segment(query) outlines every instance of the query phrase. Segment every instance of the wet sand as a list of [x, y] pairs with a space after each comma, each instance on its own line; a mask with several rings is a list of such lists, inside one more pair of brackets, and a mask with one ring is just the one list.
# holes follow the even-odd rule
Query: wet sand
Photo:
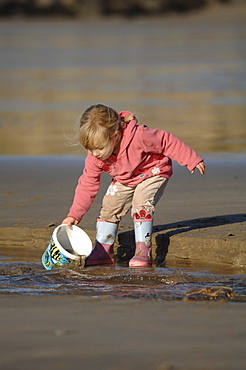
[[[189, 260], [200, 262], [218, 263], [237, 268], [246, 268], [246, 234], [245, 227], [246, 223], [245, 190], [246, 175], [245, 170], [246, 161], [245, 156], [235, 158], [219, 159], [205, 158], [207, 165], [207, 175], [201, 176], [198, 172], [192, 175], [184, 168], [174, 164], [174, 174], [169, 183], [166, 192], [158, 204], [155, 215], [153, 242], [153, 249], [159, 259], [165, 257], [165, 261], [174, 260]], [[5, 181], [0, 184], [1, 208], [2, 217], [0, 232], [0, 242], [3, 247], [30, 248], [43, 250], [54, 228], [61, 223], [71, 205], [74, 189], [83, 167], [83, 157], [4, 157], [0, 158], [1, 174]], [[95, 237], [95, 221], [99, 213], [102, 197], [110, 180], [110, 176], [102, 176], [101, 189], [91, 208], [82, 221], [80, 225], [94, 240]], [[124, 255], [134, 247], [131, 216], [127, 215], [121, 222], [119, 232], [119, 241], [115, 246], [116, 253], [120, 245]]]
[[[245, 304], [226, 300], [201, 302], [172, 300], [113, 298], [109, 295], [88, 297], [82, 295], [59, 295], [59, 289], [54, 297], [44, 294], [40, 296], [1, 294], [0, 318], [1, 324], [1, 368], [7, 370], [34, 369], [153, 369], [160, 370], [183, 369], [244, 369], [246, 364], [245, 345]], [[156, 211], [155, 222], [155, 233], [162, 239], [169, 232], [169, 243], [166, 264], [170, 261], [179, 261], [214, 262], [223, 263], [224, 269], [229, 268], [230, 274], [239, 270], [241, 274], [245, 273], [245, 159], [207, 159], [207, 176], [190, 175], [186, 169], [175, 165], [173, 178]], [[27, 260], [40, 250], [40, 256], [47, 244], [54, 227], [60, 223], [72, 201], [73, 191], [83, 166], [83, 157], [0, 157], [1, 176], [5, 179], [0, 186], [2, 218], [0, 232], [1, 252], [9, 255], [18, 249], [26, 252]], [[108, 176], [103, 176], [102, 187], [95, 202], [81, 224], [91, 237], [95, 236], [95, 219], [99, 211], [101, 198], [109, 181]], [[131, 239], [132, 222], [129, 216], [122, 220], [120, 232], [127, 245]]]
[[126, 370], [145, 369], [152, 370], [200, 369], [241, 370], [245, 369], [246, 358], [245, 349], [245, 305], [237, 303], [228, 303], [198, 302], [194, 303], [166, 301], [147, 301], [124, 299], [114, 300], [108, 299], [88, 298], [80, 296], [71, 296], [43, 297], [2, 295], [1, 300], [0, 314], [1, 330], [1, 356], [0, 360], [1, 368], [6, 370], [35, 369], [98, 369]]

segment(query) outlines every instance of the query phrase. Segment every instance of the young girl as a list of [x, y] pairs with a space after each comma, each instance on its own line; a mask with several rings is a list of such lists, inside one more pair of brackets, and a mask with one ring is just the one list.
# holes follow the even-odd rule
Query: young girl
[[99, 189], [100, 183], [100, 176], [104, 171], [113, 177], [112, 181], [103, 199], [100, 214], [97, 220], [97, 230], [95, 247], [91, 254], [86, 261], [86, 266], [99, 265], [110, 265], [114, 264], [113, 246], [121, 218], [131, 209], [134, 224], [136, 249], [134, 257], [129, 262], [129, 267], [146, 267], [152, 265], [151, 246], [151, 239], [155, 206], [162, 195], [168, 181], [172, 174], [172, 159], [187, 168], [193, 173], [196, 167], [203, 175], [205, 171], [205, 165], [202, 158], [183, 142], [170, 133], [162, 130], [151, 129], [144, 125], [137, 125], [137, 119], [131, 112], [125, 111], [118, 113], [113, 109], [101, 104], [90, 106], [82, 115], [80, 121], [79, 140], [83, 147], [88, 150], [83, 173], [78, 181], [73, 202], [68, 215], [62, 222], [69, 226], [78, 224], [89, 209]]

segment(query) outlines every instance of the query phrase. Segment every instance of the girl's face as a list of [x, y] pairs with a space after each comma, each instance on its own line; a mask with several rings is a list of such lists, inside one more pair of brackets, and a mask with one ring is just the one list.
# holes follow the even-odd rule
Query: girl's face
[[115, 154], [118, 150], [120, 138], [121, 137], [117, 134], [107, 145], [97, 145], [93, 148], [88, 151], [95, 157], [101, 160], [105, 160], [111, 156], [115, 151]]
[[105, 160], [109, 157], [110, 157], [113, 152], [114, 148], [114, 145], [111, 144], [104, 147], [102, 146], [96, 147], [88, 151], [93, 155], [93, 156], [101, 160]]

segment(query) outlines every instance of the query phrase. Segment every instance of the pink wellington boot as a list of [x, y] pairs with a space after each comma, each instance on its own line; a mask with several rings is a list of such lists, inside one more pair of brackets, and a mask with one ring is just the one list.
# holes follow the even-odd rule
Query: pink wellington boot
[[85, 262], [86, 267], [90, 266], [101, 265], [114, 265], [114, 250], [113, 248], [118, 228], [118, 224], [109, 222], [103, 220], [97, 219], [97, 230], [95, 247], [92, 252], [87, 258]]
[[136, 246], [135, 253], [134, 257], [129, 261], [129, 267], [148, 267], [152, 265], [152, 251], [151, 240], [153, 223], [153, 219], [134, 219], [135, 241]]

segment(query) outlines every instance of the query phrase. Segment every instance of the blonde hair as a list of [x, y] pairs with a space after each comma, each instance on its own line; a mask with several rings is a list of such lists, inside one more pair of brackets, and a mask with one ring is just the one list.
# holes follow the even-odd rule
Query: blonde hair
[[117, 133], [122, 131], [123, 126], [124, 122], [127, 123], [133, 119], [134, 115], [130, 115], [121, 120], [118, 113], [114, 109], [109, 107], [102, 104], [97, 104], [90, 107], [83, 113], [80, 119], [79, 138], [79, 142], [84, 148], [89, 150], [99, 146], [105, 146], [110, 145], [113, 139]]

